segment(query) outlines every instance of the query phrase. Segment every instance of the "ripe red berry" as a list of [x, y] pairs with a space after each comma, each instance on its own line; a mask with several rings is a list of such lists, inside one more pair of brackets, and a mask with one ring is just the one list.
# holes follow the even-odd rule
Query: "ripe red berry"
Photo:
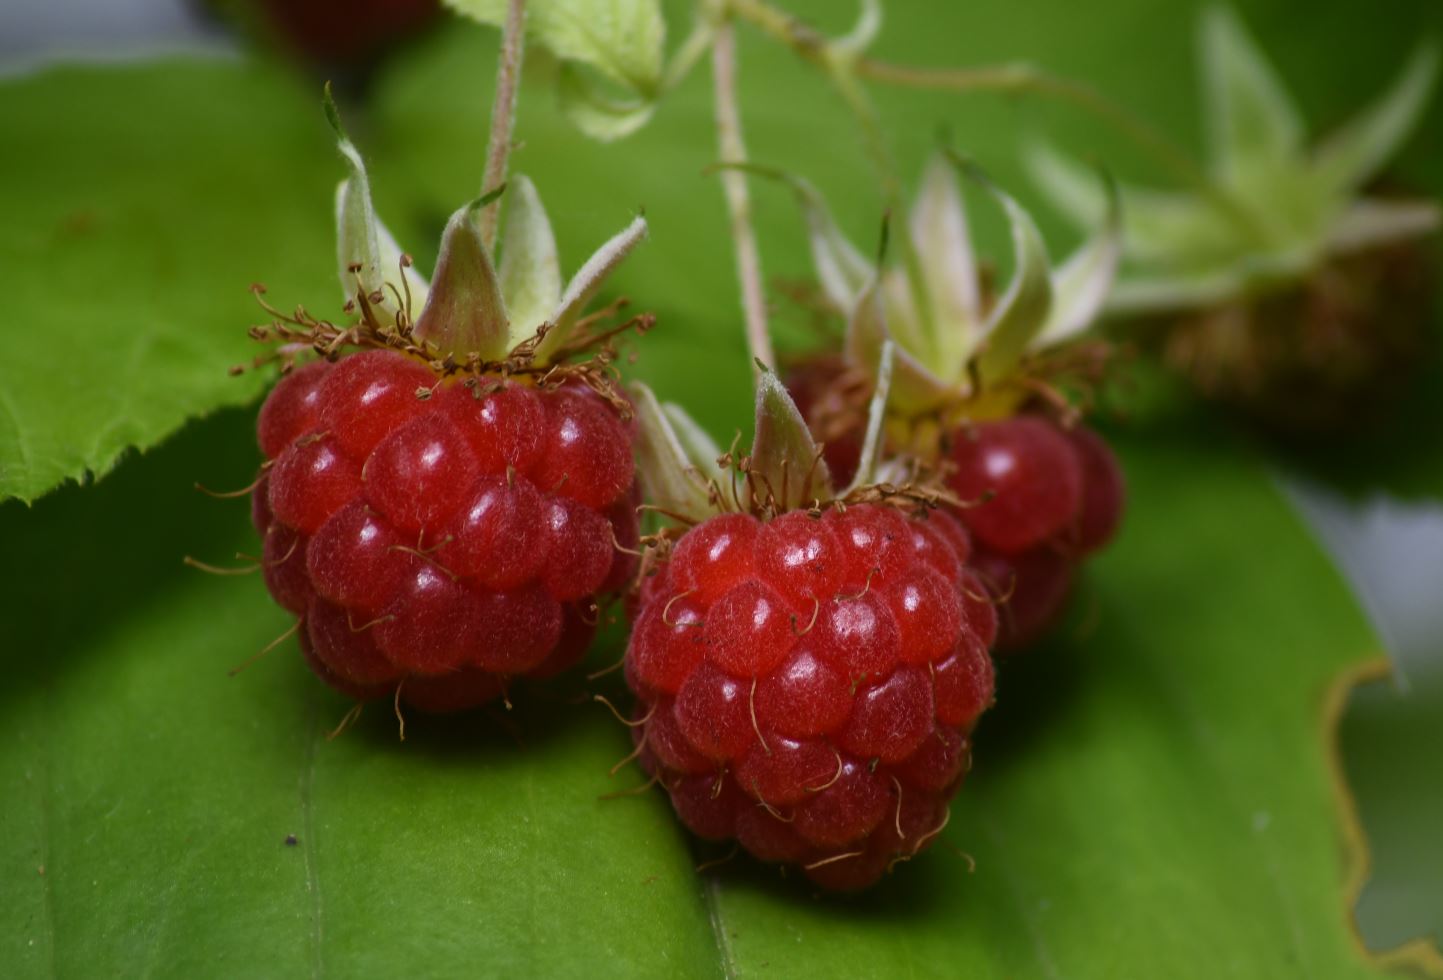
[[1039, 417], [1022, 416], [979, 424], [958, 434], [950, 452], [955, 469], [948, 481], [953, 492], [966, 503], [962, 516], [978, 541], [999, 551], [1014, 553], [1027, 549], [1061, 532], [1076, 520], [1082, 501], [1083, 481], [1081, 462], [1067, 438], [1049, 422]]
[[829, 510], [822, 518], [795, 511], [764, 522], [736, 513], [711, 518], [680, 537], [668, 562], [644, 587], [626, 657], [627, 677], [639, 701], [641, 759], [666, 787], [680, 817], [699, 837], [737, 840], [759, 859], [798, 864], [824, 887], [851, 889], [869, 885], [896, 860], [914, 855], [933, 840], [965, 768], [967, 735], [993, 696], [992, 670], [982, 635], [994, 625], [970, 609], [969, 590], [982, 602], [981, 586], [962, 566], [956, 548], [966, 547], [966, 533], [874, 503]]
[[265, 581], [275, 600], [302, 619], [303, 651], [316, 673], [335, 688], [355, 697], [400, 696], [424, 710], [457, 710], [499, 696], [512, 676], [549, 676], [577, 662], [594, 632], [593, 602], [601, 592], [621, 586], [634, 564], [615, 545], [637, 540], [630, 431], [607, 400], [576, 386], [544, 391], [517, 380], [439, 378], [423, 363], [396, 352], [375, 350], [302, 366], [281, 381], [261, 409], [257, 435], [269, 462], [254, 492], [253, 519], [262, 534]]

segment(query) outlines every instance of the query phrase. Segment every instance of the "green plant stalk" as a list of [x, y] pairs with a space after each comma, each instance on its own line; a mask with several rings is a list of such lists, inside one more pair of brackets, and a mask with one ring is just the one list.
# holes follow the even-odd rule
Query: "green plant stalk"
[[[525, 0], [509, 0], [503, 32], [496, 88], [491, 112], [486, 163], [480, 192], [485, 196], [504, 185], [513, 137], [515, 113], [524, 47]], [[499, 225], [499, 201], [493, 200], [485, 205], [476, 216], [483, 244], [488, 252], [494, 251]]]
[[[720, 175], [729, 212], [731, 236], [734, 244], [747, 341], [753, 362], [769, 370], [775, 368], [775, 360], [768, 327], [759, 253], [751, 218], [751, 207], [745, 172], [735, 169], [724, 169]], [[747, 162], [747, 153], [741, 129], [736, 84], [735, 34], [732, 22], [724, 19], [717, 23], [712, 48], [714, 99], [719, 155], [727, 163], [743, 164]]]

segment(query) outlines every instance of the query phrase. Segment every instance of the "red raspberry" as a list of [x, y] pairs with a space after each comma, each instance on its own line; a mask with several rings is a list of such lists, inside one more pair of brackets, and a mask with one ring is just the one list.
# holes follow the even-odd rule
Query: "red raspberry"
[[851, 890], [872, 884], [895, 860], [912, 856], [934, 840], [967, 765], [967, 736], [993, 696], [993, 672], [986, 646], [996, 623], [974, 576], [964, 571], [956, 549], [969, 547], [965, 532], [945, 513], [912, 519], [885, 505], [865, 504], [829, 510], [820, 518], [794, 511], [765, 522], [738, 513], [714, 517], [683, 534], [667, 563], [646, 583], [626, 656], [627, 679], [639, 700], [641, 761], [665, 786], [681, 819], [700, 837], [737, 840], [758, 859], [801, 865], [823, 887]]
[[[951, 467], [948, 486], [967, 505], [956, 512], [967, 531], [950, 522], [933, 527], [951, 542], [953, 552], [982, 572], [987, 594], [1001, 605], [999, 650], [1023, 648], [1047, 632], [1064, 611], [1078, 563], [1108, 542], [1119, 524], [1125, 501], [1124, 479], [1114, 454], [1100, 437], [1081, 425], [1066, 430], [1044, 415], [1024, 413], [1013, 417], [976, 423], [947, 434], [944, 456]], [[859, 407], [867, 394], [839, 355], [816, 355], [793, 366], [785, 383], [819, 443], [834, 479], [850, 481], [859, 463], [865, 418]]]
[[1026, 415], [979, 424], [957, 436], [950, 453], [956, 468], [949, 480], [952, 491], [969, 503], [957, 513], [980, 544], [971, 561], [999, 607], [1001, 631], [999, 649], [1013, 649], [1029, 645], [1051, 628], [1065, 608], [1078, 562], [1110, 539], [1120, 519], [1126, 490], [1115, 456], [1099, 436], [1082, 426], [1066, 431], [1045, 417]]
[[302, 619], [302, 646], [311, 667], [329, 685], [358, 698], [400, 695], [422, 710], [457, 711], [500, 695], [511, 676], [550, 676], [579, 661], [593, 633], [595, 618], [589, 611], [598, 595], [619, 589], [630, 575], [632, 560], [614, 544], [634, 545], [637, 535], [630, 431], [607, 401], [582, 387], [541, 390], [518, 381], [440, 381], [425, 364], [392, 351], [370, 351], [298, 368], [279, 383], [261, 409], [257, 435], [268, 462], [254, 492], [253, 519], [264, 538], [265, 582], [276, 601]]

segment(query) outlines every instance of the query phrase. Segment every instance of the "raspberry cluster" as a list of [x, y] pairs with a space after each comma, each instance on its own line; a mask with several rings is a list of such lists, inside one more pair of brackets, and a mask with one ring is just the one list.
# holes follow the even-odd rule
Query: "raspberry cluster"
[[827, 888], [847, 890], [869, 886], [894, 862], [918, 853], [935, 839], [970, 761], [968, 734], [993, 697], [993, 670], [988, 650], [997, 629], [997, 617], [977, 577], [963, 566], [970, 547], [966, 530], [942, 511], [911, 518], [888, 504], [860, 504], [813, 514], [797, 510], [766, 521], [735, 512], [714, 517], [684, 533], [657, 574], [645, 581], [625, 661], [627, 680], [639, 702], [637, 734], [642, 765], [664, 785], [682, 822], [704, 839], [735, 839], [758, 859], [802, 866], [810, 878]]
[[977, 544], [970, 561], [999, 602], [1001, 614], [1000, 648], [1025, 647], [1045, 632], [1060, 614], [1069, 595], [1077, 564], [1108, 541], [1119, 523], [1124, 501], [1124, 481], [1115, 456], [1099, 436], [1081, 424], [1065, 430], [1046, 416], [1027, 414], [975, 424], [953, 434], [948, 455], [953, 466], [947, 482], [957, 497], [972, 504], [957, 511]]
[[447, 711], [471, 707], [500, 695], [511, 676], [550, 677], [580, 659], [593, 634], [596, 596], [622, 588], [634, 567], [624, 548], [637, 540], [631, 430], [609, 403], [580, 384], [545, 390], [514, 379], [439, 379], [424, 363], [397, 352], [376, 350], [304, 365], [282, 379], [260, 409], [257, 438], [267, 459], [253, 496], [253, 519], [263, 538], [265, 584], [277, 602], [301, 619], [300, 641], [309, 666], [328, 684], [360, 700], [399, 694], [422, 710]]

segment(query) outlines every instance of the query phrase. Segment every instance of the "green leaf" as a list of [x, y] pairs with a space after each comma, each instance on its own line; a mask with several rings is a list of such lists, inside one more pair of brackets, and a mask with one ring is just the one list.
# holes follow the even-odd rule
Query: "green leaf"
[[630, 135], [649, 121], [656, 108], [656, 99], [633, 96], [619, 96], [606, 90], [582, 70], [564, 64], [559, 75], [558, 92], [563, 112], [584, 133], [594, 139], [605, 141], [618, 140]]
[[1443, 963], [1443, 913], [1439, 901], [1439, 883], [1443, 881], [1443, 840], [1436, 830], [1443, 818], [1443, 782], [1431, 777], [1418, 757], [1420, 747], [1443, 744], [1443, 674], [1435, 670], [1402, 692], [1384, 660], [1347, 673], [1340, 680], [1336, 698], [1335, 736], [1339, 781], [1345, 781], [1346, 844], [1353, 864], [1348, 897], [1358, 928], [1373, 955], [1392, 968], [1410, 967], [1419, 974], [1436, 974]]
[[499, 274], [501, 291], [510, 321], [509, 341], [513, 346], [533, 335], [541, 324], [550, 322], [561, 296], [561, 276], [556, 243], [550, 222], [534, 185], [528, 177], [516, 175], [509, 181]]
[[1436, 39], [1429, 39], [1418, 46], [1389, 90], [1375, 102], [1329, 138], [1315, 151], [1313, 164], [1329, 185], [1345, 192], [1357, 190], [1375, 176], [1380, 168], [1394, 155], [1417, 126], [1436, 84], [1439, 66], [1439, 46]]
[[461, 361], [467, 353], [479, 353], [484, 360], [500, 360], [511, 350], [507, 315], [500, 284], [474, 218], [475, 209], [487, 202], [478, 201], [454, 211], [446, 226], [428, 299], [416, 322], [415, 335], [418, 339], [434, 343], [442, 355], [453, 354]]
[[[654, 97], [661, 81], [665, 24], [658, 0], [528, 0], [526, 13], [528, 33], [560, 58], [589, 65], [613, 81], [637, 93]], [[445, 0], [457, 12], [494, 26], [504, 25], [507, 0]]]
[[1218, 177], [1235, 186], [1244, 186], [1300, 163], [1305, 127], [1281, 81], [1232, 8], [1219, 5], [1207, 9], [1202, 16], [1199, 35], [1203, 70], [1208, 141]]
[[0, 274], [7, 313], [7, 340], [0, 361], [0, 496], [33, 500], [65, 481], [104, 476], [128, 447], [151, 448], [190, 417], [253, 399], [267, 379], [266, 371], [231, 378], [227, 369], [264, 352], [245, 335], [248, 325], [269, 320], [246, 288], [263, 280], [273, 301], [286, 310], [304, 301], [320, 315], [339, 317], [331, 198], [339, 170], [319, 104], [319, 92], [302, 88], [255, 64], [186, 61], [120, 70], [61, 68], [0, 85], [0, 131], [14, 152], [0, 153]]

